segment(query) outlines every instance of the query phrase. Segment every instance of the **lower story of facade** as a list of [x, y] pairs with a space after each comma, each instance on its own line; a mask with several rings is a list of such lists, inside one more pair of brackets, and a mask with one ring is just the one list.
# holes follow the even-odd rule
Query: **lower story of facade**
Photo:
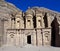
[[51, 28], [43, 28], [39, 29], [7, 29], [7, 30], [4, 36], [3, 35], [3, 39], [4, 39], [2, 44], [4, 45], [13, 46], [23, 46], [29, 44], [31, 44], [35, 46], [51, 46]]

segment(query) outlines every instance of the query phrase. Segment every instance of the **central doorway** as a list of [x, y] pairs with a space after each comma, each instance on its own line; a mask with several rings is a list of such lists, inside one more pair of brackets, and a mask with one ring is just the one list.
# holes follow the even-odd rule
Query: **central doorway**
[[28, 35], [27, 38], [27, 43], [30, 44], [31, 44], [31, 35]]

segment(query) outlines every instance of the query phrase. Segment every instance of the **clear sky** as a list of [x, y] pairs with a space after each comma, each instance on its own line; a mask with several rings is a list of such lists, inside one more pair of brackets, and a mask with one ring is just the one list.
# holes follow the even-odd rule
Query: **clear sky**
[[14, 4], [14, 5], [23, 11], [26, 11], [28, 7], [32, 7], [36, 6], [43, 7], [53, 10], [60, 12], [60, 0], [5, 0], [7, 1]]

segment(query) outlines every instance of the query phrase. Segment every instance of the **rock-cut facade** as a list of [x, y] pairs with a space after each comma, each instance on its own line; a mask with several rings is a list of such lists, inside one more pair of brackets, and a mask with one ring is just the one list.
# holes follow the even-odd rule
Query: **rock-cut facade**
[[23, 46], [29, 44], [31, 44], [35, 46], [60, 46], [59, 42], [60, 44], [60, 38], [59, 40], [60, 36], [60, 13], [55, 11], [53, 11], [43, 7], [36, 7], [28, 8], [26, 12], [24, 12], [21, 10], [15, 7], [14, 5], [3, 0], [1, 0], [0, 3], [0, 46], [5, 46], [3, 45], [12, 46]]

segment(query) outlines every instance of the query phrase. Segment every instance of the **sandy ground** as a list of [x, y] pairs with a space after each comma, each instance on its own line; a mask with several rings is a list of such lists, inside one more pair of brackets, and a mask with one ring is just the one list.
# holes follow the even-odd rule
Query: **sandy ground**
[[22, 47], [9, 46], [4, 46], [0, 48], [0, 51], [60, 51], [60, 48], [58, 47], [50, 47], [42, 46], [38, 47], [31, 45], [26, 45]]

